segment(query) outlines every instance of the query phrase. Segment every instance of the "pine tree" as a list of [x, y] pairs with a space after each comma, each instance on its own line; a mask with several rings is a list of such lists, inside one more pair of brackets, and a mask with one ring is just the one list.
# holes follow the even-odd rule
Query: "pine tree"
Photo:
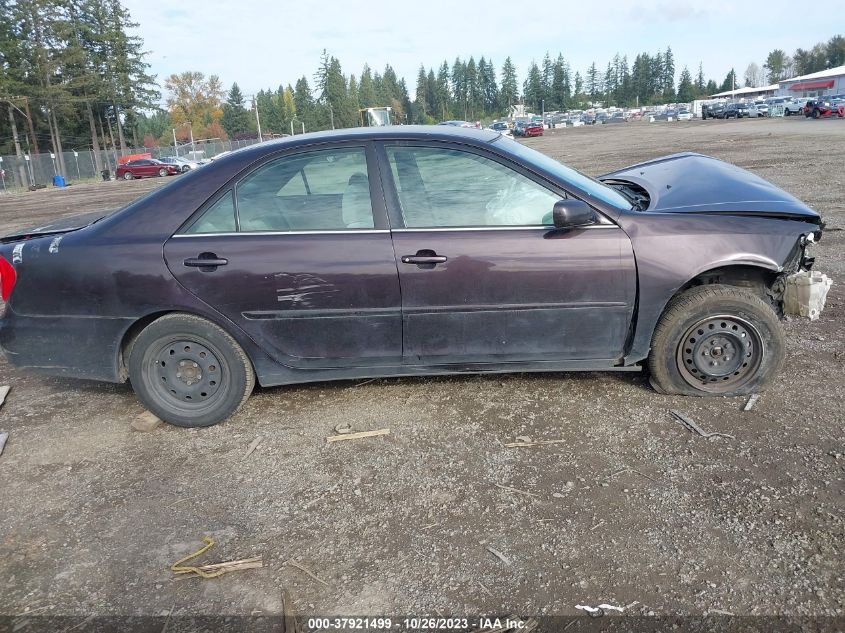
[[510, 107], [517, 102], [519, 96], [518, 87], [518, 81], [515, 67], [510, 57], [507, 57], [502, 68], [502, 75], [499, 104], [502, 111], [507, 111]]
[[674, 82], [675, 74], [675, 70], [674, 59], [671, 47], [667, 47], [666, 51], [663, 57], [662, 76], [662, 84], [664, 100], [672, 100], [675, 94], [675, 86]]
[[523, 90], [527, 107], [538, 113], [543, 106], [542, 102], [544, 97], [542, 82], [542, 74], [538, 65], [532, 61], [528, 71], [528, 76], [524, 83]]
[[691, 102], [695, 97], [695, 87], [692, 81], [691, 75], [687, 67], [684, 67], [680, 75], [677, 96], [678, 101], [685, 103]]
[[244, 106], [244, 99], [240, 89], [237, 83], [233, 83], [227, 96], [226, 102], [223, 107], [223, 115], [220, 122], [226, 132], [230, 137], [247, 132], [252, 130], [252, 119], [248, 111]]
[[358, 86], [358, 102], [360, 108], [376, 107], [376, 96], [374, 87], [372, 71], [369, 66], [365, 64], [361, 76], [360, 82]]
[[436, 81], [436, 97], [435, 104], [436, 108], [435, 117], [444, 120], [448, 119], [450, 114], [450, 105], [452, 98], [450, 88], [450, 80], [451, 74], [448, 62], [444, 61], [439, 68]]

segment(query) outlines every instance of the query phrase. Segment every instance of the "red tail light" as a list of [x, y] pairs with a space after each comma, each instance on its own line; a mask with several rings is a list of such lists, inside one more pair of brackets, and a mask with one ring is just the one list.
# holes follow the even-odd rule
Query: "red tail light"
[[4, 257], [0, 256], [0, 293], [2, 296], [3, 301], [7, 301], [15, 285], [17, 276], [14, 267]]

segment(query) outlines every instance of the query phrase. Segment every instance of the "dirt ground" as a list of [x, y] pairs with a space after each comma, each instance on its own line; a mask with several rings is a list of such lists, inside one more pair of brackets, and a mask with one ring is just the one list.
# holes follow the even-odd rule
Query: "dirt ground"
[[[143, 410], [128, 387], [37, 376], [0, 364], [0, 383], [13, 386], [0, 414], [0, 429], [11, 435], [0, 461], [0, 615], [278, 614], [284, 588], [301, 614], [486, 615], [581, 614], [574, 605], [628, 605], [627, 614], [845, 617], [845, 389], [845, 151], [845, 121], [788, 119], [615, 125], [550, 131], [528, 144], [594, 176], [640, 160], [689, 149], [737, 163], [787, 189], [823, 213], [829, 226], [816, 250], [817, 268], [835, 279], [821, 320], [787, 322], [788, 358], [779, 381], [746, 413], [744, 398], [697, 399], [657, 395], [641, 374], [560, 374], [376, 380], [257, 390], [241, 412], [225, 423], [202, 431], [163, 426], [151, 433], [133, 432], [129, 423]], [[119, 205], [167, 180], [89, 184], [0, 198], [0, 234], [60, 215]], [[208, 580], [174, 578], [169, 565], [198, 548], [206, 534], [218, 541], [202, 563], [263, 556], [264, 567]], [[327, 444], [325, 439], [341, 421], [358, 430], [391, 428], [387, 437]], [[731, 434], [735, 439], [697, 437], [669, 417], [670, 408], [683, 410], [707, 430]], [[564, 442], [528, 448], [505, 448], [519, 436]]]

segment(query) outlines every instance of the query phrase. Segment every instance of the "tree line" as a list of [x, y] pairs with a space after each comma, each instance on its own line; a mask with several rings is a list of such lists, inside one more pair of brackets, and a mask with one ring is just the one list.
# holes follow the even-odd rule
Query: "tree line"
[[[324, 51], [314, 75], [245, 96], [236, 82], [226, 89], [218, 76], [188, 71], [167, 76], [160, 85], [150, 73], [141, 38], [133, 34], [137, 26], [120, 0], [0, 0], [0, 154], [53, 151], [63, 173], [62, 150], [92, 148], [100, 170], [100, 147], [123, 152], [131, 146], [151, 146], [198, 139], [256, 138], [260, 119], [263, 136], [359, 125], [361, 108], [390, 106], [394, 123], [432, 123], [448, 119], [489, 120], [507, 115], [510, 106], [521, 102], [532, 112], [585, 108], [593, 104], [631, 106], [688, 101], [742, 85], [733, 68], [720, 84], [705, 77], [700, 62], [694, 74], [685, 66], [678, 74], [672, 48], [629, 56], [617, 54], [603, 67], [593, 62], [582, 74], [560, 53], [530, 64], [521, 78], [510, 56], [499, 65], [486, 56], [453, 59], [432, 67], [420, 66], [412, 88], [389, 64], [378, 70], [365, 65], [359, 74], [346, 74], [337, 58]], [[762, 66], [749, 65], [743, 81], [749, 86], [845, 64], [845, 38], [839, 35], [806, 49], [798, 49], [789, 55], [779, 48], [769, 52]]]
[[99, 149], [107, 144], [122, 149], [138, 144], [137, 127], [143, 112], [156, 108], [160, 98], [158, 87], [148, 72], [140, 38], [131, 34], [136, 25], [118, 0], [0, 0], [0, 110], [6, 110], [0, 118], [4, 153], [34, 153], [47, 150], [55, 153], [60, 171], [65, 172], [62, 150], [94, 148], [99, 170]]

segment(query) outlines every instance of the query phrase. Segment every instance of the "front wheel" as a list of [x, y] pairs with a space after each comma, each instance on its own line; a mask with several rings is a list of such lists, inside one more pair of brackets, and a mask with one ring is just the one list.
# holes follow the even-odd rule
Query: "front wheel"
[[763, 390], [773, 382], [784, 360], [785, 338], [778, 318], [770, 306], [754, 293], [744, 288], [715, 284], [691, 288], [674, 298], [667, 307], [655, 328], [648, 364], [653, 383], [662, 393], [699, 396], [735, 396]]
[[123, 175], [124, 180], [129, 180], [133, 179], [133, 175], [129, 172], [125, 172]]
[[144, 406], [164, 421], [183, 427], [206, 427], [219, 423], [234, 413], [249, 397], [256, 382], [251, 363], [240, 345], [227, 333], [216, 325], [202, 318], [187, 314], [171, 314], [160, 318], [146, 327], [133, 343], [129, 354], [128, 367], [132, 386]]
[[160, 168], [158, 171], [158, 175], [161, 177], [163, 177], [167, 176], [167, 170], [164, 168]]

